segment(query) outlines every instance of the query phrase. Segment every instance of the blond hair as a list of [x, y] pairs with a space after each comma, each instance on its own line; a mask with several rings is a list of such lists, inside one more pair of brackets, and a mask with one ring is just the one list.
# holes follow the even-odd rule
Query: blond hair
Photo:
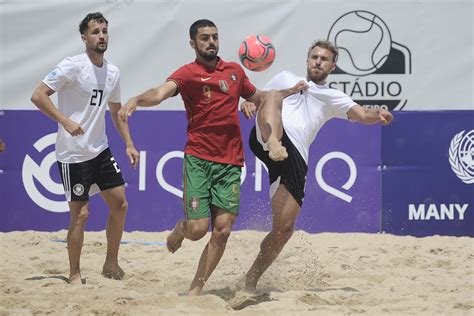
[[324, 40], [318, 40], [313, 42], [308, 51], [308, 58], [313, 48], [317, 46], [318, 47], [326, 49], [332, 52], [333, 56], [333, 62], [336, 62], [338, 57], [338, 49], [332, 42]]

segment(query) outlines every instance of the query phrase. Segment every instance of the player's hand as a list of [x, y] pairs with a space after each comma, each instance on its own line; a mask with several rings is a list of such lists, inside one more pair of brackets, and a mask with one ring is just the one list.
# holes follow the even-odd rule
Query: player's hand
[[246, 118], [248, 119], [253, 118], [257, 110], [257, 108], [255, 104], [251, 102], [247, 101], [245, 101], [241, 103], [241, 110]]
[[133, 168], [135, 168], [138, 166], [139, 160], [139, 153], [133, 145], [127, 146], [126, 153], [129, 159], [130, 163]]
[[84, 134], [84, 129], [77, 123], [69, 119], [68, 119], [62, 124], [65, 130], [72, 136], [78, 136]]
[[131, 100], [121, 107], [118, 113], [120, 119], [125, 122], [135, 111], [137, 106], [136, 103], [132, 102], [131, 103]]
[[381, 109], [379, 113], [379, 118], [380, 122], [382, 125], [386, 125], [390, 124], [390, 123], [393, 119], [393, 115], [388, 111], [384, 109]]
[[296, 93], [301, 92], [299, 91], [307, 90], [309, 87], [308, 83], [304, 80], [302, 80], [297, 83], [291, 88], [293, 92], [293, 94]]

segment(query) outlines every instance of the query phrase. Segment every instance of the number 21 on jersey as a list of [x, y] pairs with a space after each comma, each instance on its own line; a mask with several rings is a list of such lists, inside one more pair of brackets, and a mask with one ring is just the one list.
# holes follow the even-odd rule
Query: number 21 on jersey
[[103, 94], [103, 90], [93, 89], [91, 97], [90, 104], [92, 106], [100, 106], [101, 104]]

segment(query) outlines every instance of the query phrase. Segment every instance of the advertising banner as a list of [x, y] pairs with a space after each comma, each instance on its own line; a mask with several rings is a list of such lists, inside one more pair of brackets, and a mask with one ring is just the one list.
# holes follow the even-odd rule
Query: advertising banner
[[474, 236], [474, 111], [447, 111], [427, 112], [398, 112], [393, 123], [382, 130], [382, 230], [389, 233], [404, 235], [424, 236], [437, 234], [441, 235]]
[[[305, 199], [296, 227], [311, 232], [376, 232], [380, 230], [381, 179], [380, 162], [380, 126], [365, 126], [340, 120], [332, 120], [322, 129], [311, 149]], [[38, 111], [3, 111], [0, 117], [0, 133], [6, 144], [6, 151], [0, 154], [0, 195], [3, 219], [0, 223], [0, 231], [25, 230], [41, 230], [48, 231], [68, 228], [69, 213], [55, 160], [54, 147], [57, 125]], [[109, 118], [106, 123], [110, 147], [126, 182], [126, 192], [129, 204], [126, 225], [126, 230], [162, 231], [171, 229], [177, 219], [183, 218], [182, 203], [182, 159], [186, 136], [186, 124], [185, 113], [181, 111], [155, 111], [151, 112], [136, 112], [129, 122], [135, 144], [141, 155], [139, 168], [135, 170], [129, 167], [123, 145]], [[242, 173], [241, 206], [235, 229], [269, 230], [271, 222], [268, 175], [264, 166], [248, 149], [248, 135], [254, 121], [245, 120], [242, 115], [242, 132], [244, 140], [246, 163]], [[104, 230], [107, 214], [107, 207], [100, 197], [96, 195], [91, 197], [88, 230]]]

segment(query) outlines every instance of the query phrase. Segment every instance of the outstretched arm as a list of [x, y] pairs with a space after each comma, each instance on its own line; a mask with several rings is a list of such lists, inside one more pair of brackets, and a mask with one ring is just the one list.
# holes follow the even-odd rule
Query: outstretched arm
[[383, 125], [388, 125], [393, 119], [393, 115], [389, 111], [382, 109], [375, 109], [365, 108], [357, 104], [348, 111], [347, 115], [349, 119], [365, 124], [374, 124], [379, 123]]
[[[268, 92], [259, 92], [262, 93], [270, 93], [269, 97], [270, 102], [279, 103], [282, 101], [277, 99], [282, 99], [288, 96], [299, 92], [305, 90], [309, 87], [306, 81], [302, 80], [293, 86], [293, 87], [276, 91], [277, 90], [272, 90]], [[255, 102], [253, 101], [244, 101], [241, 105], [241, 110], [244, 114], [247, 119], [252, 118], [263, 103], [264, 103], [265, 97], [261, 95], [254, 96], [257, 98]]]
[[175, 94], [178, 87], [174, 81], [168, 81], [155, 88], [150, 89], [143, 93], [137, 96], [132, 98], [122, 107], [118, 113], [121, 120], [125, 121], [129, 115], [130, 117], [138, 106], [144, 107], [148, 107], [160, 104], [163, 101], [167, 99]]
[[50, 98], [51, 95], [56, 92], [42, 82], [41, 82], [34, 92], [31, 98], [32, 103], [36, 105], [40, 111], [52, 119], [62, 125], [67, 132], [72, 136], [76, 136], [84, 134], [84, 130], [78, 123], [73, 121], [67, 117], [55, 107]]
[[138, 166], [139, 158], [139, 154], [135, 147], [133, 143], [128, 124], [128, 120], [124, 120], [120, 119], [118, 114], [121, 107], [121, 103], [109, 102], [109, 107], [112, 120], [114, 125], [116, 129], [119, 133], [126, 146], [126, 153], [132, 166], [135, 168]]
[[283, 99], [284, 98], [288, 96], [293, 94], [298, 93], [303, 90], [307, 90], [309, 87], [308, 83], [306, 81], [302, 80], [301, 80], [292, 87], [287, 89], [278, 90], [278, 91]]

